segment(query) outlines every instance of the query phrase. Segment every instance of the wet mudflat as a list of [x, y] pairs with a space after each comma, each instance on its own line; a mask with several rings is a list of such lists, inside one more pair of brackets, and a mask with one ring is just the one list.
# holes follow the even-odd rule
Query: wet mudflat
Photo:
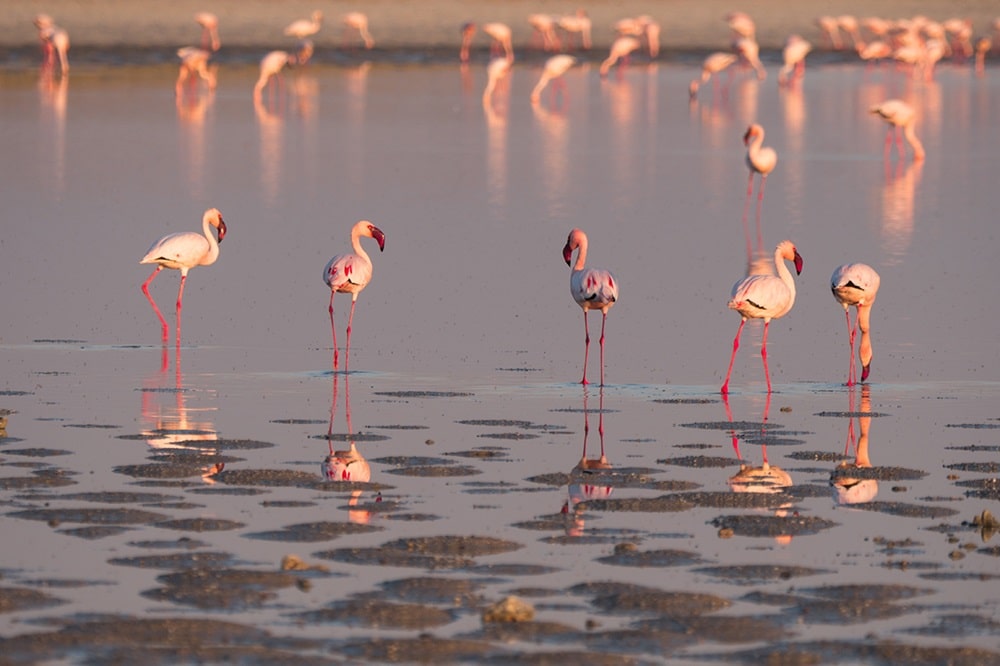
[[[323, 65], [289, 74], [284, 96], [255, 109], [250, 68], [221, 71], [219, 90], [174, 104], [172, 68], [79, 68], [66, 90], [40, 87], [33, 73], [4, 73], [9, 120], [2, 130], [19, 157], [0, 166], [11, 188], [5, 199], [0, 406], [7, 420], [0, 442], [0, 653], [9, 663], [106, 661], [283, 663], [457, 661], [480, 663], [630, 663], [782, 660], [793, 663], [1000, 663], [997, 633], [1000, 537], [982, 512], [1000, 515], [996, 471], [1000, 366], [989, 290], [996, 273], [992, 167], [1000, 148], [998, 79], [947, 66], [928, 84], [885, 70], [836, 63], [810, 69], [800, 91], [737, 76], [726, 96], [686, 100], [693, 63], [631, 67], [601, 83], [593, 68], [570, 72], [565, 95], [527, 104], [539, 67], [524, 63], [488, 111], [481, 106], [484, 67], [370, 65], [351, 68]], [[780, 155], [762, 209], [765, 244], [792, 237], [805, 259], [795, 309], [770, 327], [769, 358], [776, 393], [766, 398], [759, 355], [760, 327], [747, 326], [728, 401], [718, 395], [738, 318], [724, 304], [746, 264], [741, 216], [746, 179], [741, 136], [750, 121], [762, 122]], [[156, 318], [138, 288], [149, 272], [136, 264], [149, 243], [168, 231], [193, 230], [206, 207], [219, 206], [230, 228], [216, 265], [192, 270], [185, 295], [183, 345], [161, 349]], [[583, 335], [559, 250], [573, 225], [591, 234], [591, 262], [617, 271], [623, 292], [607, 323], [607, 387], [580, 387]], [[361, 217], [375, 221], [388, 238], [355, 314], [350, 373], [332, 373], [327, 291], [319, 274], [328, 257], [349, 247], [349, 227]], [[872, 316], [875, 352], [871, 385], [846, 389], [847, 333], [826, 281], [835, 265], [862, 260], [878, 268], [884, 281]], [[917, 103], [928, 157], [924, 165], [882, 159], [883, 126], [864, 109], [890, 95]], [[484, 613], [511, 595], [531, 606], [519, 622], [483, 621]], [[152, 291], [171, 322], [177, 274], [158, 276]], [[346, 324], [347, 300], [337, 300], [338, 326]]]

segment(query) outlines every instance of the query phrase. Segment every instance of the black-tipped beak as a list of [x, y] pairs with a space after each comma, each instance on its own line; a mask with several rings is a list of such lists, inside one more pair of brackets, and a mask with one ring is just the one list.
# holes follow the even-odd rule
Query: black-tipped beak
[[381, 230], [376, 227], [372, 226], [371, 228], [372, 236], [377, 242], [381, 251], [384, 251], [385, 239], [385, 235]]
[[795, 250], [794, 259], [794, 263], [796, 270], [797, 275], [801, 274], [803, 266], [803, 260], [801, 256], [797, 250]]
[[572, 251], [571, 246], [567, 243], [563, 249], [563, 257], [567, 265], [571, 265]]
[[870, 364], [863, 366], [862, 371], [861, 377], [861, 381], [865, 381], [868, 379], [870, 372]]
[[217, 236], [217, 240], [220, 244], [222, 242], [227, 232], [227, 227], [224, 221], [220, 216]]

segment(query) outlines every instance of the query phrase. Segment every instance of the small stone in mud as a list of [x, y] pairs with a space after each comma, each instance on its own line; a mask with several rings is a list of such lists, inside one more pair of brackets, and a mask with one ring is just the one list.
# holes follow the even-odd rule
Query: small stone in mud
[[283, 557], [281, 563], [281, 571], [313, 571], [328, 572], [329, 568], [321, 564], [309, 565], [297, 555], [290, 554]]
[[426, 445], [430, 446], [435, 444], [435, 441], [432, 439], [429, 439], [425, 440], [425, 445]]
[[718, 530], [718, 537], [724, 539], [728, 539], [734, 537], [734, 530], [730, 528], [723, 528]]
[[787, 413], [792, 412], [792, 407], [788, 406], [784, 406], [780, 408], [780, 412]]
[[488, 608], [483, 612], [482, 619], [483, 623], [518, 622], [524, 622], [534, 620], [535, 608], [523, 600], [515, 596], [509, 596], [499, 602]]
[[623, 554], [635, 552], [639, 549], [636, 544], [629, 542], [624, 542], [616, 545], [614, 549], [614, 554], [618, 555]]
[[948, 554], [951, 560], [958, 560], [962, 559], [966, 556], [961, 550], [955, 550]]
[[907, 492], [908, 488], [905, 486], [893, 486], [891, 490], [898, 493], [901, 492]]

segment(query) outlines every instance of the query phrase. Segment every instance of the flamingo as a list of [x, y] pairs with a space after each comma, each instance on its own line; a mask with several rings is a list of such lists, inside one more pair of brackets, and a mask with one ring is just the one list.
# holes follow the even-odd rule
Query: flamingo
[[[299, 61], [298, 56], [291, 54], [286, 51], [278, 50], [270, 52], [263, 57], [260, 63], [260, 75], [254, 87], [254, 99], [259, 101], [263, 90], [271, 81], [274, 77], [280, 77], [282, 71], [286, 65], [296, 65]], [[305, 54], [311, 54], [312, 50], [310, 42], [306, 41], [302, 53]]]
[[53, 68], [56, 54], [59, 58], [61, 75], [67, 76], [69, 68], [68, 58], [69, 40], [68, 33], [55, 24], [51, 16], [44, 14], [40, 14], [35, 17], [34, 22], [39, 31], [39, 38], [42, 44], [43, 60], [42, 69], [48, 70]]
[[[203, 231], [201, 235], [195, 232], [181, 232], [168, 235], [155, 242], [140, 261], [140, 264], [157, 264], [156, 269], [142, 285], [142, 290], [152, 306], [161, 323], [163, 344], [168, 341], [168, 324], [149, 292], [149, 285], [163, 268], [180, 269], [181, 276], [176, 305], [177, 344], [180, 345], [182, 299], [188, 271], [195, 266], [210, 265], [216, 261], [219, 255], [219, 246], [228, 231], [219, 209], [210, 208], [203, 214]], [[212, 233], [213, 226], [217, 231], [217, 239]]]
[[308, 38], [316, 34], [320, 30], [322, 22], [323, 14], [321, 10], [315, 10], [312, 14], [310, 19], [299, 19], [286, 26], [284, 30], [285, 35], [294, 37], [301, 40]]
[[737, 311], [741, 314], [742, 319], [733, 343], [732, 353], [725, 381], [721, 388], [721, 394], [728, 394], [729, 381], [743, 328], [748, 318], [764, 319], [764, 329], [761, 352], [769, 395], [772, 391], [767, 362], [766, 342], [769, 324], [772, 319], [781, 317], [789, 312], [794, 304], [796, 292], [794, 280], [784, 261], [793, 260], [797, 274], [801, 274], [803, 259], [790, 239], [777, 244], [774, 259], [777, 275], [750, 275], [734, 285], [728, 307]]
[[483, 31], [493, 39], [491, 47], [491, 52], [495, 53], [502, 49], [505, 57], [509, 62], [513, 62], [514, 58], [512, 43], [512, 34], [511, 29], [507, 24], [496, 22], [487, 23], [482, 26]]
[[477, 27], [474, 22], [464, 22], [461, 27], [460, 62], [465, 63], [469, 61], [469, 54], [471, 42], [475, 34]]
[[585, 326], [585, 354], [582, 384], [588, 384], [586, 376], [590, 340], [587, 314], [590, 309], [600, 310], [602, 314], [602, 322], [600, 342], [601, 354], [600, 386], [604, 386], [604, 358], [606, 317], [609, 309], [617, 302], [619, 293], [618, 282], [609, 271], [601, 269], [585, 268], [588, 246], [588, 238], [582, 230], [574, 228], [570, 233], [566, 244], [563, 249], [563, 257], [567, 265], [571, 265], [572, 254], [574, 250], [578, 250], [576, 262], [572, 267], [570, 284], [572, 297], [583, 310]]
[[904, 101], [896, 99], [891, 99], [870, 108], [870, 112], [879, 116], [888, 123], [884, 152], [885, 159], [890, 155], [893, 130], [896, 134], [897, 151], [900, 159], [904, 159], [904, 150], [902, 144], [902, 139], [904, 136], [913, 149], [913, 158], [916, 163], [925, 160], [925, 151], [921, 142], [915, 134], [914, 125], [916, 113], [913, 107]]
[[758, 251], [762, 250], [761, 212], [767, 176], [775, 169], [777, 161], [777, 155], [774, 149], [762, 146], [765, 134], [761, 124], [751, 124], [742, 138], [747, 148], [746, 163], [749, 168], [748, 185], [743, 214], [743, 223], [747, 245], [748, 263], [753, 260], [750, 235], [748, 225], [748, 215], [753, 189], [754, 174], [758, 172], [761, 176], [756, 211], [756, 226]]
[[215, 14], [208, 12], [199, 12], [195, 14], [195, 21], [202, 27], [201, 48], [205, 50], [218, 51], [221, 45], [218, 30], [218, 18]]
[[985, 56], [992, 48], [993, 43], [991, 38], [987, 37], [983, 37], [976, 41], [975, 52], [975, 71], [976, 75], [981, 77], [985, 72]]
[[365, 45], [365, 49], [369, 50], [373, 48], [374, 44], [374, 40], [368, 29], [368, 18], [366, 14], [357, 11], [353, 11], [346, 14], [342, 17], [342, 23], [345, 29], [352, 29], [358, 31]]
[[497, 57], [490, 61], [487, 68], [488, 81], [483, 93], [482, 101], [484, 108], [488, 107], [491, 102], [493, 92], [499, 82], [510, 73], [511, 65], [511, 61], [505, 58]]
[[650, 58], [655, 59], [659, 53], [661, 25], [649, 15], [640, 15], [640, 16], [621, 19], [614, 24], [615, 32], [620, 36], [630, 36], [646, 40]]
[[892, 47], [887, 43], [881, 40], [875, 40], [868, 43], [859, 43], [858, 50], [858, 54], [861, 59], [867, 61], [878, 61], [891, 57], [893, 52]]
[[[713, 52], [703, 60], [700, 78], [692, 80], [689, 86], [689, 91], [690, 97], [694, 98], [697, 94], [700, 86], [706, 83], [711, 79], [713, 75], [720, 73], [736, 62], [737, 56], [731, 53], [725, 52]], [[717, 79], [713, 79], [713, 90], [717, 84]]]
[[752, 18], [746, 13], [737, 11], [733, 11], [728, 13], [725, 17], [727, 24], [733, 32], [736, 39], [745, 38], [755, 40], [755, 24]]
[[183, 47], [176, 52], [181, 61], [178, 79], [175, 84], [175, 92], [178, 96], [182, 95], [184, 82], [196, 75], [206, 82], [210, 90], [215, 90], [217, 83], [216, 76], [208, 67], [208, 61], [211, 56], [209, 51], [195, 47]]
[[587, 13], [584, 9], [578, 9], [575, 14], [562, 16], [557, 21], [559, 27], [564, 31], [568, 33], [567, 43], [569, 44], [575, 41], [571, 35], [580, 34], [582, 48], [590, 50], [592, 43], [591, 34], [592, 26], [592, 22]]
[[740, 38], [734, 45], [735, 51], [755, 70], [758, 80], [764, 80], [766, 77], [766, 72], [759, 58], [759, 46], [757, 42], [752, 39], [746, 38]]
[[576, 64], [577, 60], [574, 56], [563, 54], [559, 54], [550, 57], [546, 62], [541, 76], [531, 93], [531, 100], [533, 104], [539, 102], [541, 94], [544, 89], [549, 82], [557, 80]]
[[778, 76], [779, 85], [794, 85], [795, 81], [801, 79], [804, 74], [806, 55], [812, 50], [812, 46], [809, 42], [798, 35], [789, 35], [783, 50], [783, 65]]
[[632, 52], [640, 48], [641, 44], [636, 38], [627, 36], [615, 39], [611, 47], [609, 56], [604, 60], [600, 66], [600, 75], [602, 78], [606, 77], [611, 67], [620, 60], [626, 59]]
[[385, 235], [381, 230], [369, 221], [361, 220], [354, 225], [351, 232], [351, 238], [353, 253], [340, 254], [331, 258], [324, 269], [323, 277], [331, 292], [329, 306], [329, 311], [333, 343], [333, 367], [335, 371], [338, 366], [338, 352], [334, 322], [334, 294], [339, 293], [351, 293], [352, 301], [348, 324], [346, 329], [347, 343], [345, 354], [345, 374], [348, 369], [352, 326], [354, 311], [359, 294], [368, 284], [372, 275], [372, 264], [369, 256], [359, 242], [362, 237], [374, 238], [378, 244], [380, 251], [384, 251]]
[[[831, 279], [831, 289], [834, 297], [844, 308], [849, 336], [850, 348], [850, 365], [847, 386], [855, 385], [854, 345], [857, 329], [861, 330], [861, 338], [859, 356], [862, 366], [861, 382], [866, 381], [870, 373], [872, 354], [870, 335], [870, 313], [880, 285], [880, 277], [874, 269], [862, 263], [840, 265], [833, 273]], [[849, 311], [850, 306], [856, 307], [857, 311], [855, 326], [851, 326]]]
[[558, 51], [562, 47], [558, 36], [556, 32], [557, 21], [556, 17], [546, 14], [536, 14], [528, 15], [527, 20], [534, 30], [533, 35], [533, 42], [537, 43], [537, 38], [540, 37], [543, 51]]
[[840, 36], [840, 27], [838, 19], [832, 16], [821, 16], [816, 19], [816, 23], [820, 29], [822, 37], [825, 37], [830, 43], [831, 47], [835, 50], [841, 50], [844, 46]]
[[849, 36], [853, 46], [856, 50], [861, 40], [859, 24], [858, 20], [855, 16], [849, 15], [842, 15], [837, 17], [838, 28]]

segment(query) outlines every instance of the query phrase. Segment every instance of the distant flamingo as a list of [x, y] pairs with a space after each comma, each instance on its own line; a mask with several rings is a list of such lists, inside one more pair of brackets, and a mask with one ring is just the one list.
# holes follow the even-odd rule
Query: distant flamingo
[[783, 65], [778, 76], [779, 85], [787, 85], [792, 86], [796, 81], [801, 80], [804, 75], [806, 55], [812, 50], [812, 45], [807, 41], [798, 35], [792, 34], [787, 39], [783, 51]]
[[631, 53], [640, 48], [641, 44], [635, 37], [618, 37], [612, 44], [609, 56], [600, 64], [600, 75], [602, 78], [606, 77], [611, 67], [615, 65], [620, 60], [625, 61]]
[[600, 386], [604, 386], [604, 369], [605, 327], [607, 312], [618, 301], [619, 289], [617, 281], [608, 270], [585, 268], [588, 248], [588, 238], [582, 230], [574, 228], [570, 233], [566, 244], [563, 249], [563, 257], [567, 265], [571, 265], [573, 251], [578, 250], [576, 261], [572, 268], [570, 285], [573, 298], [583, 310], [585, 326], [585, 354], [582, 384], [588, 384], [586, 376], [590, 341], [588, 321], [588, 310], [593, 309], [602, 311], [602, 322], [600, 342], [601, 372]]
[[368, 284], [372, 275], [372, 264], [369, 256], [361, 245], [360, 238], [365, 237], [375, 238], [381, 252], [385, 248], [385, 234], [368, 220], [361, 220], [354, 225], [351, 232], [352, 253], [340, 254], [331, 258], [324, 269], [324, 281], [331, 290], [329, 306], [329, 311], [333, 343], [333, 367], [335, 371], [338, 367], [338, 351], [334, 321], [334, 294], [339, 293], [351, 293], [352, 301], [348, 324], [346, 329], [347, 343], [345, 354], [345, 373], [348, 369], [352, 326], [354, 311], [359, 294]]
[[983, 37], [976, 41], [975, 50], [975, 72], [977, 76], [983, 76], [985, 72], [985, 56], [992, 48], [993, 43], [991, 38], [987, 37]]
[[592, 22], [585, 9], [578, 9], [575, 14], [561, 16], [557, 22], [559, 27], [567, 33], [567, 48], [571, 48], [575, 40], [573, 36], [579, 34], [581, 41], [581, 45], [583, 49], [590, 49], [592, 45], [591, 33], [592, 27]]
[[323, 14], [321, 10], [315, 10], [312, 14], [310, 19], [299, 19], [286, 26], [284, 30], [285, 35], [294, 37], [301, 40], [308, 38], [316, 34], [321, 29]]
[[716, 88], [718, 79], [712, 79], [713, 76], [725, 70], [737, 61], [737, 56], [731, 53], [725, 52], [715, 52], [706, 57], [702, 64], [700, 79], [696, 79], [692, 80], [689, 86], [689, 94], [693, 98], [697, 95], [699, 88], [711, 79], [713, 82], [713, 92]]
[[221, 45], [218, 29], [218, 18], [215, 14], [208, 12], [199, 12], [195, 14], [195, 21], [202, 27], [201, 48], [205, 50], [218, 51]]
[[859, 43], [858, 48], [858, 54], [861, 59], [865, 61], [879, 61], [892, 57], [892, 47], [887, 43], [881, 40], [875, 40], [867, 43]]
[[616, 22], [614, 26], [615, 32], [620, 36], [631, 36], [646, 41], [650, 58], [656, 58], [659, 51], [659, 39], [661, 31], [661, 25], [649, 15], [641, 15], [636, 17], [623, 18]]
[[[861, 382], [865, 381], [869, 377], [872, 354], [870, 335], [870, 313], [880, 285], [880, 277], [876, 271], [866, 264], [855, 263], [840, 266], [833, 273], [831, 279], [831, 289], [834, 297], [844, 308], [849, 336], [850, 346], [850, 365], [847, 386], [855, 385], [854, 345], [857, 329], [861, 330], [861, 341], [858, 355], [862, 365]], [[856, 307], [857, 311], [855, 327], [851, 326], [849, 310], [851, 306]]]
[[735, 11], [728, 13], [725, 17], [727, 24], [733, 32], [735, 39], [744, 38], [755, 40], [755, 23], [749, 15], [743, 12]]
[[747, 148], [746, 163], [749, 169], [748, 185], [743, 214], [743, 223], [747, 245], [748, 263], [752, 262], [753, 254], [748, 223], [748, 214], [753, 191], [754, 174], [758, 172], [761, 176], [756, 211], [757, 248], [759, 253], [763, 248], [761, 220], [762, 204], [767, 177], [775, 168], [777, 161], [777, 155], [774, 149], [762, 146], [765, 134], [763, 128], [758, 124], [751, 124], [742, 138]]
[[837, 18], [832, 16], [821, 16], [816, 19], [816, 23], [820, 29], [821, 33], [821, 38], [825, 38], [829, 42], [831, 47], [835, 50], [840, 50], [844, 47], [840, 35], [840, 26]]
[[474, 22], [464, 22], [461, 27], [460, 63], [468, 63], [470, 56], [470, 48], [471, 42], [475, 34], [477, 27]]
[[365, 49], [369, 50], [373, 48], [374, 44], [374, 40], [369, 31], [368, 26], [368, 18], [366, 14], [356, 11], [345, 14], [342, 18], [342, 23], [345, 29], [352, 29], [358, 31], [364, 43]]
[[[293, 65], [297, 64], [298, 60], [297, 56], [291, 54], [286, 51], [278, 50], [270, 52], [263, 57], [260, 63], [260, 74], [253, 91], [254, 99], [260, 101], [263, 89], [271, 83], [272, 79], [280, 80], [281, 73], [286, 65]], [[311, 52], [311, 47], [307, 52]]]
[[755, 70], [758, 81], [766, 79], [766, 71], [761, 62], [759, 56], [759, 46], [757, 42], [748, 38], [740, 38], [734, 45], [735, 51]]
[[559, 54], [550, 57], [545, 64], [541, 77], [532, 91], [530, 98], [533, 103], [539, 102], [543, 90], [550, 81], [557, 81], [571, 68], [576, 64], [577, 60], [574, 56], [563, 54]]
[[[168, 325], [166, 321], [149, 292], [149, 285], [163, 268], [180, 270], [181, 277], [176, 304], [177, 345], [180, 345], [182, 299], [188, 271], [195, 266], [205, 266], [213, 264], [219, 256], [219, 245], [228, 231], [219, 209], [212, 208], [205, 211], [203, 218], [203, 234], [192, 232], [181, 232], [168, 235], [155, 242], [141, 260], [140, 264], [157, 264], [156, 269], [142, 285], [142, 290], [152, 306], [162, 325], [162, 339], [165, 345], [168, 339]], [[217, 231], [217, 239], [212, 233], [213, 226]]]
[[493, 93], [497, 85], [509, 74], [511, 67], [511, 61], [505, 58], [498, 57], [491, 60], [487, 67], [487, 71], [488, 81], [483, 93], [482, 101], [484, 108], [490, 106]]
[[69, 68], [68, 58], [69, 40], [68, 33], [55, 24], [51, 16], [44, 14], [40, 14], [35, 17], [34, 22], [39, 31], [39, 37], [42, 47], [43, 58], [42, 69], [48, 71], [54, 69], [55, 57], [59, 58], [61, 76], [67, 76]]
[[494, 22], [483, 24], [482, 30], [492, 38], [493, 42], [491, 46], [491, 54], [495, 55], [502, 49], [504, 56], [509, 62], [513, 62], [514, 58], [512, 43], [512, 33], [510, 27], [504, 23]]
[[764, 319], [764, 329], [761, 354], [767, 383], [768, 393], [772, 391], [767, 362], [766, 344], [769, 324], [772, 319], [781, 317], [789, 312], [794, 304], [796, 292], [794, 280], [784, 261], [793, 260], [797, 274], [801, 273], [803, 261], [792, 241], [786, 240], [778, 244], [775, 251], [774, 260], [778, 275], [750, 275], [734, 285], [728, 307], [738, 311], [743, 318], [734, 339], [732, 353], [725, 381], [721, 389], [721, 394], [728, 394], [729, 381], [743, 328], [748, 318]]
[[537, 39], [541, 38], [541, 48], [547, 52], [560, 50], [561, 46], [560, 40], [556, 31], [557, 23], [556, 17], [546, 14], [532, 14], [528, 16], [527, 21], [534, 29], [533, 36], [533, 42], [537, 43]]
[[215, 90], [217, 83], [216, 76], [208, 67], [208, 61], [211, 56], [209, 51], [195, 47], [183, 47], [176, 52], [181, 61], [179, 74], [175, 84], [175, 94], [179, 96], [183, 93], [183, 85], [188, 79], [196, 75], [206, 82], [210, 90]]
[[916, 113], [913, 107], [902, 100], [892, 99], [871, 107], [870, 112], [879, 116], [889, 124], [886, 135], [884, 150], [884, 156], [887, 160], [890, 153], [893, 133], [895, 130], [897, 150], [900, 160], [905, 158], [904, 150], [902, 144], [902, 140], [904, 136], [912, 148], [914, 161], [919, 162], [925, 160], [925, 151], [922, 144], [915, 134], [914, 125]]

